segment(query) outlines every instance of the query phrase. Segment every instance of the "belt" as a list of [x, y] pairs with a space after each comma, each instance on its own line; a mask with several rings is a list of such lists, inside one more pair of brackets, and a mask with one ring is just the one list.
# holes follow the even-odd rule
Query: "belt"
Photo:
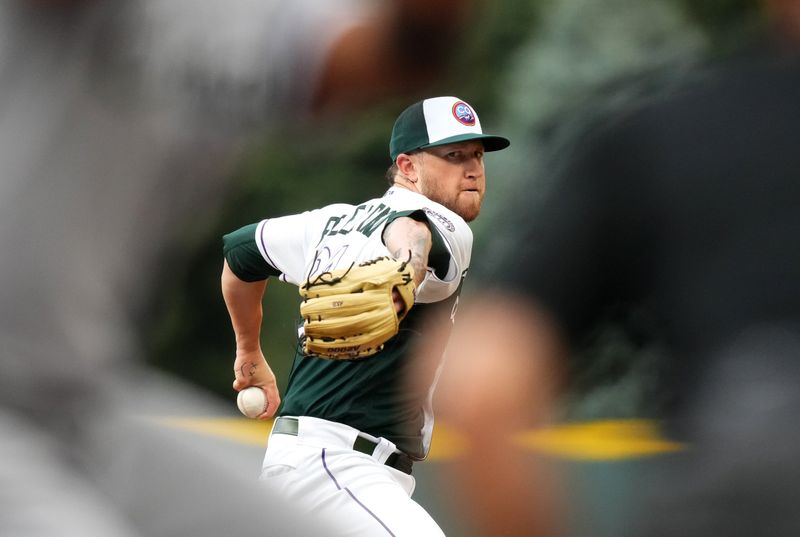
[[[283, 434], [297, 436], [299, 428], [299, 419], [292, 417], [278, 417], [273, 424], [272, 434]], [[389, 455], [384, 464], [410, 475], [412, 470], [413, 462], [411, 458], [405, 454], [396, 452]], [[352, 449], [359, 452], [372, 456], [378, 443], [361, 436], [357, 436], [353, 444]]]

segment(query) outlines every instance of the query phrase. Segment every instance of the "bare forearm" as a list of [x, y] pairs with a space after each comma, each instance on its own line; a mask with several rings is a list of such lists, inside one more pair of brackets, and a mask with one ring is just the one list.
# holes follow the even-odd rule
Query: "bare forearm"
[[234, 379], [232, 386], [234, 390], [239, 391], [248, 387], [259, 387], [264, 393], [267, 400], [267, 408], [257, 419], [268, 419], [275, 415], [281, 400], [275, 376], [268, 364], [261, 349], [260, 338], [263, 315], [262, 300], [268, 281], [246, 282], [239, 279], [225, 261], [221, 277], [222, 292], [230, 317], [236, 339], [236, 356], [233, 367]]
[[236, 338], [237, 351], [252, 351], [260, 348], [260, 335], [263, 316], [262, 307], [262, 300], [267, 281], [251, 282], [245, 282], [239, 279], [232, 271], [226, 261], [224, 264], [221, 279], [222, 292]]
[[394, 258], [399, 259], [406, 259], [410, 257], [410, 264], [414, 268], [415, 282], [418, 286], [425, 277], [428, 263], [428, 258], [432, 245], [431, 231], [426, 224], [408, 217], [400, 217], [389, 224], [384, 232], [384, 242]]

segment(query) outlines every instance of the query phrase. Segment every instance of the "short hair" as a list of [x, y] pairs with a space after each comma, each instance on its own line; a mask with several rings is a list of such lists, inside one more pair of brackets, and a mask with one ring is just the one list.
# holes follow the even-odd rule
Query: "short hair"
[[385, 177], [388, 182], [390, 186], [394, 186], [397, 175], [400, 173], [398, 168], [396, 162], [393, 162], [387, 170], [385, 174]]

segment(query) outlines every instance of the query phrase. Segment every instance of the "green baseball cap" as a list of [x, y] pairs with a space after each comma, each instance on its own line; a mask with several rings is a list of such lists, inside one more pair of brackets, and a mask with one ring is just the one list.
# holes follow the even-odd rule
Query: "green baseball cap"
[[390, 157], [394, 162], [399, 154], [425, 148], [472, 140], [482, 140], [486, 152], [505, 149], [510, 145], [510, 141], [503, 137], [483, 133], [478, 116], [470, 105], [457, 97], [445, 96], [425, 99], [406, 108], [397, 119], [393, 128], [389, 146]]

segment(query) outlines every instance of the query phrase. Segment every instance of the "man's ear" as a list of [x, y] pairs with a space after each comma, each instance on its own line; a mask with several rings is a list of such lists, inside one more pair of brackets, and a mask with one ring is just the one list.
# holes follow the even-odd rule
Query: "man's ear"
[[416, 183], [418, 178], [416, 162], [409, 154], [401, 153], [396, 160], [397, 167], [401, 174], [411, 182]]

